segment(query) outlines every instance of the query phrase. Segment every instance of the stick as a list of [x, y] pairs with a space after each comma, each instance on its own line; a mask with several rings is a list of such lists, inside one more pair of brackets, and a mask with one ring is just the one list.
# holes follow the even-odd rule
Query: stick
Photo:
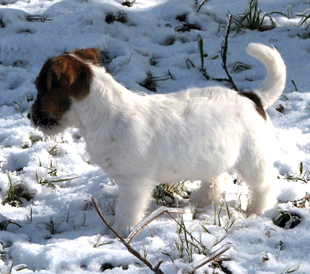
[[141, 256], [141, 254], [131, 247], [131, 245], [127, 243], [125, 239], [119, 235], [105, 219], [101, 211], [97, 202], [94, 198], [91, 198], [92, 202], [98, 214], [102, 220], [107, 226], [116, 236], [123, 244], [127, 249], [128, 251], [142, 262], [148, 267], [156, 274], [165, 274], [159, 269], [161, 262], [159, 262], [157, 266], [155, 266], [145, 258]]
[[210, 254], [211, 255], [203, 259], [198, 261], [199, 262], [193, 263], [191, 265], [191, 271], [187, 273], [190, 273], [196, 270], [209, 262], [214, 260], [218, 257], [224, 253], [231, 248], [229, 244], [227, 244], [223, 246], [217, 249], [217, 250]]
[[159, 208], [146, 217], [135, 226], [128, 236], [126, 240], [127, 243], [129, 244], [138, 234], [141, 230], [155, 219], [162, 215], [162, 214], [167, 213], [175, 220], [172, 216], [171, 213], [185, 214], [185, 212], [183, 209], [177, 208], [170, 208], [162, 206], [162, 207]]

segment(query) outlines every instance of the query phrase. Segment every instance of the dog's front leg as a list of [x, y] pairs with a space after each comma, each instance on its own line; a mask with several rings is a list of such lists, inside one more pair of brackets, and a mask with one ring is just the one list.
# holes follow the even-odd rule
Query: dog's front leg
[[116, 207], [114, 228], [120, 235], [125, 237], [129, 234], [130, 228], [134, 226], [143, 218], [151, 196], [152, 188], [154, 184], [151, 180], [141, 179], [134, 179], [136, 180], [129, 179], [131, 180], [121, 182], [118, 183], [119, 189], [119, 196]]

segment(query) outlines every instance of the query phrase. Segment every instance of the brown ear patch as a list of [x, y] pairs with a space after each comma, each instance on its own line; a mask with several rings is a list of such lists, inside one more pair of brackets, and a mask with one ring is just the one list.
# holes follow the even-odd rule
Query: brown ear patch
[[90, 83], [92, 79], [92, 72], [88, 64], [77, 58], [68, 54], [66, 54], [48, 60], [43, 66], [35, 82], [38, 91], [40, 95], [44, 95], [50, 92], [61, 92], [75, 98], [79, 100], [85, 98], [90, 90]]
[[100, 64], [99, 63], [100, 57], [100, 53], [98, 49], [94, 48], [89, 48], [85, 49], [78, 49], [70, 52], [76, 55], [80, 58], [84, 60], [88, 61], [96, 65]]

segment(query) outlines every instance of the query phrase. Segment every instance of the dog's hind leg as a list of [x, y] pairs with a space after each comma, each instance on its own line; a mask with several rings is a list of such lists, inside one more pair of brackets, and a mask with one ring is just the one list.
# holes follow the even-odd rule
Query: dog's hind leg
[[223, 173], [215, 179], [214, 179], [207, 181], [202, 181], [200, 186], [196, 191], [191, 194], [191, 204], [192, 204], [200, 208], [202, 208], [211, 204], [215, 202], [218, 202], [220, 196], [224, 190], [227, 183], [230, 179], [230, 175], [227, 173]]
[[129, 180], [122, 184], [119, 184], [119, 195], [116, 207], [114, 229], [122, 236], [127, 236], [131, 228], [137, 224], [143, 218], [147, 207], [150, 200], [153, 184], [148, 180], [138, 179], [133, 180]]

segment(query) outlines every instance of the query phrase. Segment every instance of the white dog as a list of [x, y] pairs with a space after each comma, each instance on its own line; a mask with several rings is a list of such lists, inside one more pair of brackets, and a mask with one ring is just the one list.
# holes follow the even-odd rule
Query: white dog
[[[267, 77], [259, 87], [250, 93], [241, 93], [222, 87], [205, 88], [201, 89], [196, 88], [165, 95], [150, 95], [142, 96], [128, 90], [114, 80], [103, 68], [98, 66], [99, 52], [95, 49], [76, 50], [48, 60], [42, 68], [35, 82], [38, 94], [29, 114], [33, 124], [49, 135], [56, 134], [69, 127], [77, 127], [86, 142], [88, 152], [93, 162], [99, 165], [111, 179], [115, 181], [119, 187], [119, 197], [116, 208], [116, 219], [115, 228], [123, 235], [143, 217], [154, 185], [185, 180], [202, 180], [202, 194], [210, 196], [203, 200], [210, 202], [218, 198], [220, 190], [212, 191], [209, 186], [223, 174], [235, 169], [248, 184], [252, 196], [248, 212], [260, 214], [277, 202], [270, 190], [270, 183], [274, 178], [273, 162], [270, 153], [270, 138], [272, 138], [272, 125], [265, 111], [281, 94], [285, 86], [286, 74], [285, 65], [280, 55], [275, 49], [259, 44], [250, 43], [247, 48], [247, 52], [261, 61], [267, 68]], [[200, 193], [195, 197], [203, 198]]]

